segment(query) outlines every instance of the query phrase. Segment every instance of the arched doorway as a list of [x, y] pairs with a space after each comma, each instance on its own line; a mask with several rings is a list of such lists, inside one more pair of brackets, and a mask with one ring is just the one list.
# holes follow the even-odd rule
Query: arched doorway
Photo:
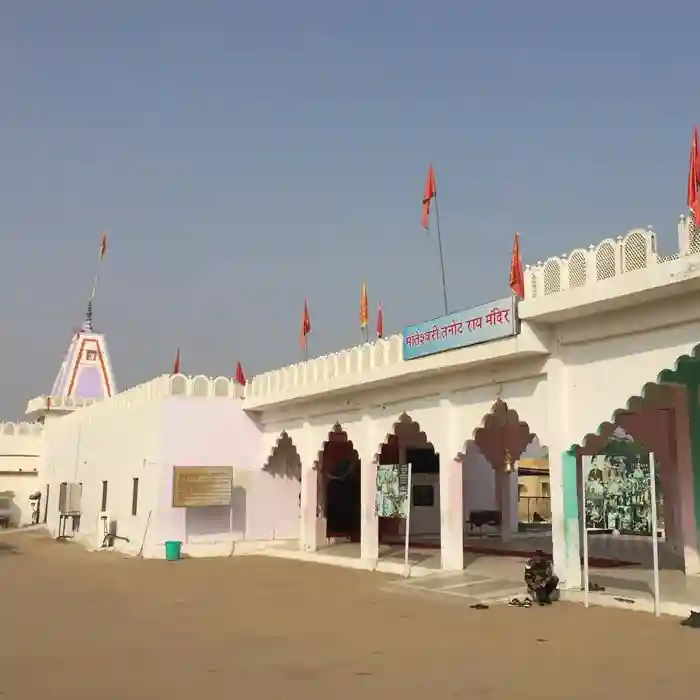
[[341, 425], [337, 424], [330, 432], [319, 456], [318, 465], [319, 493], [319, 509], [321, 517], [325, 522], [325, 538], [330, 539], [347, 539], [353, 542], [359, 542], [361, 530], [361, 465], [358, 454]]
[[[407, 414], [403, 414], [394, 425], [392, 433], [388, 435], [380, 447], [377, 457], [378, 468], [384, 465], [412, 464], [412, 486], [409, 498], [411, 513], [410, 540], [413, 544], [440, 546], [441, 537], [441, 521], [439, 471], [440, 465], [439, 456], [418, 423], [414, 421]], [[405, 534], [405, 521], [397, 518], [379, 518], [379, 543], [394, 544], [404, 540]]]
[[[519, 530], [520, 513], [519, 500], [522, 491], [519, 476], [519, 462], [521, 457], [532, 445], [536, 438], [527, 424], [500, 398], [493, 405], [490, 411], [483, 418], [481, 427], [474, 431], [473, 438], [466, 443], [465, 452], [459, 456], [463, 466], [463, 495], [467, 537], [493, 536], [496, 532], [502, 541], [509, 541]], [[538, 516], [544, 520], [547, 515], [543, 499]]]
[[[683, 472], [692, 473], [689, 439], [679, 431], [679, 411], [683, 413], [687, 399], [684, 387], [667, 385], [651, 384], [645, 388], [644, 396], [631, 397], [626, 408], [615, 412], [613, 420], [602, 424], [597, 432], [586, 435], [580, 444], [572, 448], [576, 461], [576, 489], [579, 529], [587, 528], [596, 535], [589, 538], [589, 558], [639, 564], [647, 568], [651, 566], [651, 549], [649, 543], [653, 526], [660, 535], [659, 566], [665, 569], [684, 569], [688, 534], [683, 532]], [[657, 523], [651, 522], [651, 471], [648, 454], [653, 452], [657, 514]]]

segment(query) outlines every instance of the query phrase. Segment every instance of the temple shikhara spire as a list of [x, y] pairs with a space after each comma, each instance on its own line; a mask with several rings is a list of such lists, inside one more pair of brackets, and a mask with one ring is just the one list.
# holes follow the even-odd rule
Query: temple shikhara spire
[[75, 333], [53, 384], [50, 394], [51, 398], [102, 399], [112, 396], [117, 392], [104, 334], [94, 332], [93, 321], [92, 301], [89, 301], [85, 319], [79, 331]]
[[73, 332], [72, 338], [49, 393], [34, 399], [29, 402], [26, 414], [29, 418], [41, 419], [48, 413], [62, 414], [86, 403], [111, 397], [117, 393], [115, 382], [105, 336], [95, 331], [93, 312], [93, 306], [99, 279], [99, 267], [105, 255], [107, 242], [106, 234], [102, 234], [99, 251], [98, 268], [82, 325]]

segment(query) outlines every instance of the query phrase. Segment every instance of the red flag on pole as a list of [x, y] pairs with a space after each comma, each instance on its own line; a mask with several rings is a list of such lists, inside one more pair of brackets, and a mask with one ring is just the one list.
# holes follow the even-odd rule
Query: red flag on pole
[[311, 330], [310, 318], [309, 314], [307, 301], [305, 299], [300, 332], [300, 345], [302, 349], [307, 350], [307, 337]]
[[180, 372], [180, 349], [178, 348], [174, 362], [172, 374], [179, 374]]
[[523, 299], [525, 295], [524, 282], [524, 276], [519, 247], [519, 236], [516, 230], [514, 237], [513, 247], [510, 268], [509, 282], [511, 290], [518, 298]]
[[238, 385], [245, 386], [246, 384], [246, 378], [243, 371], [240, 361], [238, 361], [236, 365], [234, 380]]
[[687, 205], [693, 216], [695, 225], [700, 227], [700, 149], [698, 141], [698, 130], [696, 125], [693, 130], [690, 153], [687, 192]]
[[377, 339], [383, 338], [383, 310], [381, 300], [378, 305], [376, 324]]
[[423, 228], [427, 231], [429, 228], [429, 218], [431, 201], [436, 197], [436, 189], [433, 165], [430, 164], [428, 171], [423, 198], [422, 203], [422, 210], [421, 223]]

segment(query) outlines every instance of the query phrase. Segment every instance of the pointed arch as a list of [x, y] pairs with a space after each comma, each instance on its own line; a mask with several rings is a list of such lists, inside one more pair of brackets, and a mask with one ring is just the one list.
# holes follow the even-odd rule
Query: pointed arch
[[[466, 460], [469, 446], [476, 445], [481, 451], [494, 468], [501, 463], [505, 457], [505, 449], [509, 451], [513, 460], [517, 460], [523, 452], [536, 436], [531, 430], [527, 422], [522, 420], [516, 410], [509, 408], [506, 402], [498, 398], [487, 413], [482, 418], [480, 425], [472, 431], [472, 437], [465, 442], [463, 451], [458, 452], [457, 460], [464, 464]], [[505, 431], [502, 441], [495, 447], [503, 448], [504, 457], [500, 459], [490, 447], [489, 439], [494, 431]]]
[[352, 457], [355, 461], [359, 461], [359, 455], [347, 433], [338, 421], [329, 431], [319, 450], [317, 457], [314, 463], [314, 470], [323, 471], [324, 459], [329, 450], [333, 450], [335, 446], [342, 445], [346, 445], [350, 448]]
[[386, 434], [374, 456], [374, 462], [380, 463], [383, 451], [388, 447], [393, 447], [397, 445], [398, 438], [400, 433], [407, 437], [415, 437], [415, 446], [430, 448], [435, 452], [434, 444], [430, 441], [418, 422], [413, 419], [408, 413], [403, 412], [392, 425], [391, 431]]
[[271, 474], [271, 464], [274, 458], [283, 451], [287, 453], [290, 457], [290, 461], [294, 468], [298, 470], [300, 479], [302, 465], [301, 458], [290, 436], [286, 431], [282, 431], [275, 442], [263, 465], [263, 470]]
[[645, 383], [641, 388], [640, 393], [629, 397], [624, 407], [617, 408], [613, 412], [609, 420], [601, 422], [597, 427], [595, 431], [585, 434], [579, 443], [573, 443], [568, 450], [572, 454], [582, 453], [607, 440], [615, 429], [618, 415], [637, 411], [646, 405], [649, 400], [653, 400], [656, 392], [665, 385], [674, 384], [686, 385], [687, 373], [691, 364], [697, 363], [700, 359], [700, 343], [693, 347], [691, 354], [683, 354], [676, 358], [672, 368], [665, 368], [658, 373], [656, 380]]

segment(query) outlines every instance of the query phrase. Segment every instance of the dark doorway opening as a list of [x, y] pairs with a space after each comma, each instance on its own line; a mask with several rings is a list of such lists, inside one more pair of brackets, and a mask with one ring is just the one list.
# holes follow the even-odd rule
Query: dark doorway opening
[[338, 460], [328, 468], [324, 475], [326, 484], [325, 495], [326, 505], [327, 537], [348, 537], [352, 541], [359, 541], [361, 528], [361, 470], [359, 461], [352, 458]]

